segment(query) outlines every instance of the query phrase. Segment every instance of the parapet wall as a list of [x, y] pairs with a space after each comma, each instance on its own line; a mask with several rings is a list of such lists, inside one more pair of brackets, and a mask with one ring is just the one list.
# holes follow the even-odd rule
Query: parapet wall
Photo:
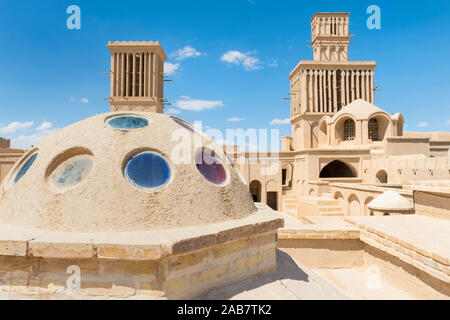
[[437, 181], [423, 181], [413, 182], [409, 185], [404, 188], [413, 190], [415, 207], [416, 214], [450, 220], [450, 180], [444, 181], [439, 180]]
[[[0, 233], [0, 298], [19, 299], [27, 298], [36, 299], [115, 299], [121, 298], [142, 299], [190, 299], [204, 294], [213, 288], [230, 284], [258, 274], [276, 270], [276, 253], [277, 229], [283, 226], [283, 220], [273, 215], [257, 214], [248, 218], [195, 228], [181, 228], [163, 232], [140, 232], [110, 235], [90, 234], [47, 233], [1, 228]], [[79, 278], [77, 283], [77, 269]]]
[[432, 158], [413, 156], [406, 158], [406, 157], [365, 160], [362, 161], [362, 173], [361, 173], [364, 183], [377, 183], [376, 176], [379, 171], [382, 170], [386, 171], [388, 178], [388, 183], [403, 183], [416, 180], [450, 179], [450, 158], [446, 157]]

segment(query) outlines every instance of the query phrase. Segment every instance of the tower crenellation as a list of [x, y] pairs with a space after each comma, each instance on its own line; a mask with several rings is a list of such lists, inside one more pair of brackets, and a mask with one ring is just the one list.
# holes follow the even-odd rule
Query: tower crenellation
[[349, 13], [316, 13], [311, 20], [312, 41], [311, 39], [315, 61], [348, 61], [349, 46], [350, 42], [349, 23]]

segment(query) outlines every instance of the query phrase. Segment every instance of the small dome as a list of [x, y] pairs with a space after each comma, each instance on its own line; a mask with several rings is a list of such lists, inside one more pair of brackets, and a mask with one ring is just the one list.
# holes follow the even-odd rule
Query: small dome
[[247, 217], [257, 210], [246, 185], [223, 153], [223, 149], [202, 133], [192, 129], [191, 125], [183, 120], [162, 114], [145, 112], [115, 112], [89, 118], [52, 133], [27, 152], [6, 177], [1, 189], [0, 208], [0, 224], [56, 231], [84, 232], [149, 230], [160, 228], [200, 225]]
[[367, 120], [375, 114], [381, 113], [387, 115], [389, 118], [389, 114], [377, 106], [362, 99], [356, 99], [349, 104], [344, 107], [332, 117], [331, 121], [334, 122], [340, 117], [347, 114], [353, 116], [357, 120]]
[[394, 210], [403, 211], [409, 211], [414, 209], [412, 203], [407, 199], [398, 193], [392, 190], [388, 190], [368, 203], [367, 207], [372, 210], [383, 211], [396, 211]]

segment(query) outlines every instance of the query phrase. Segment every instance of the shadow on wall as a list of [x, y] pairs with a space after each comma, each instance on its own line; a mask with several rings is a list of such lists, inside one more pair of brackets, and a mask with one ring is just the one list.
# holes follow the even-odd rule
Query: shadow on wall
[[279, 280], [288, 279], [299, 281], [308, 282], [310, 281], [308, 274], [303, 271], [289, 255], [277, 249], [277, 271], [264, 274], [249, 278], [222, 288], [212, 290], [205, 295], [199, 298], [201, 300], [226, 300], [246, 291], [249, 291], [265, 285]]

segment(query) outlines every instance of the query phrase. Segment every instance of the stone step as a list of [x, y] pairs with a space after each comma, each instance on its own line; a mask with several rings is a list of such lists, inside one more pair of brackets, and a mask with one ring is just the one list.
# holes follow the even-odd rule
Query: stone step
[[321, 216], [343, 216], [345, 215], [343, 211], [336, 211], [334, 212], [331, 211], [327, 212], [320, 212]]
[[288, 209], [284, 208], [283, 212], [287, 213], [292, 216], [297, 218], [297, 210], [292, 209]]
[[326, 206], [328, 207], [319, 207], [318, 210], [320, 212], [333, 212], [342, 211], [342, 207], [340, 206], [328, 206], [330, 207]]
[[295, 199], [283, 199], [283, 203], [296, 204], [297, 204], [297, 200]]
[[333, 207], [340, 206], [340, 204], [339, 200], [320, 200], [316, 202], [319, 207], [330, 207], [335, 206]]

